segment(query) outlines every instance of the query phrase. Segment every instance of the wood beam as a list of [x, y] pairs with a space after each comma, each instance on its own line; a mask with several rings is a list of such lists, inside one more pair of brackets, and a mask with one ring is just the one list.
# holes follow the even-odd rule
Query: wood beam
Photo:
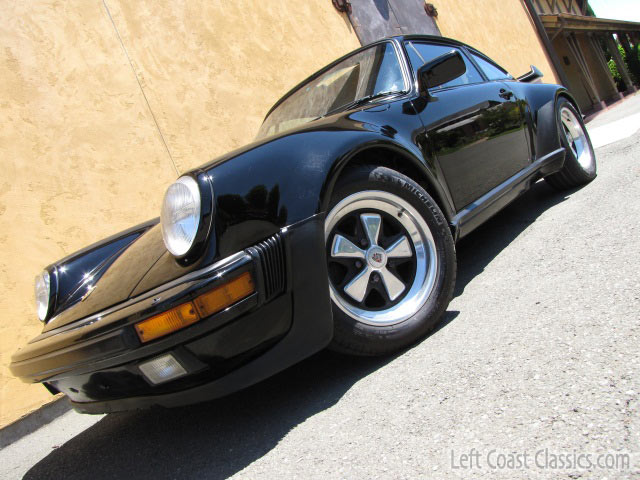
[[601, 109], [605, 108], [606, 104], [602, 101], [587, 62], [575, 34], [569, 32], [565, 38], [570, 51], [575, 59], [577, 64], [581, 71], [583, 82], [595, 99], [594, 104]]
[[632, 22], [619, 20], [605, 19], [597, 17], [579, 16], [563, 13], [557, 14], [542, 14], [539, 17], [545, 28], [552, 30], [558, 28], [562, 25], [569, 30], [577, 32], [583, 31], [614, 32], [624, 32], [628, 33], [635, 32], [640, 32], [640, 22]]
[[632, 49], [629, 40], [624, 32], [619, 32], [616, 34], [627, 55], [631, 55], [632, 53]]
[[630, 75], [628, 71], [625, 63], [618, 49], [618, 45], [611, 34], [606, 34], [604, 38], [610, 53], [625, 84], [628, 90], [633, 91], [637, 91], [637, 89], [631, 80]]
[[623, 98], [623, 95], [619, 92], [616, 84], [608, 65], [601, 46], [596, 35], [589, 34], [589, 38], [595, 53], [597, 62], [600, 66], [609, 83], [611, 88], [613, 89], [614, 95], [616, 95], [620, 98]]

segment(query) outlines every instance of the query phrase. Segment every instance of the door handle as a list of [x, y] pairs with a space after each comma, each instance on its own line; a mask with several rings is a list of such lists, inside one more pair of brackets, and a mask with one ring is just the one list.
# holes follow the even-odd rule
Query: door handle
[[513, 97], [513, 92], [510, 91], [503, 88], [504, 89], [500, 89], [500, 91], [499, 96], [507, 100], [511, 99], [512, 95]]

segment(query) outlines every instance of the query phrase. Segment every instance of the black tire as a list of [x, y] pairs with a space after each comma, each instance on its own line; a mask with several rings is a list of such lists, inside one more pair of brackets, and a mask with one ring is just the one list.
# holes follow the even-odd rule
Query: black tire
[[[358, 166], [344, 173], [336, 184], [329, 207], [328, 221], [335, 206], [347, 202], [347, 197], [354, 198], [353, 194], [365, 194], [372, 191], [387, 192], [400, 198], [410, 205], [423, 219], [431, 233], [431, 252], [435, 251], [434, 274], [430, 277], [432, 286], [426, 300], [417, 310], [405, 309], [411, 316], [397, 323], [389, 325], [371, 325], [358, 320], [339, 307], [332, 296], [334, 327], [334, 336], [330, 348], [341, 353], [366, 356], [382, 355], [392, 353], [411, 345], [424, 336], [435, 327], [451, 300], [455, 284], [456, 272], [456, 256], [453, 238], [447, 221], [437, 204], [425, 190], [410, 178], [389, 168], [372, 166]], [[326, 231], [328, 261], [332, 260], [330, 253], [332, 238], [330, 231]], [[389, 249], [384, 258], [391, 270], [393, 259]], [[373, 280], [383, 280], [380, 284], [386, 286], [384, 275], [380, 275]], [[406, 288], [406, 298], [414, 290]], [[364, 260], [365, 268], [369, 268], [369, 260]], [[417, 254], [415, 259], [406, 261], [420, 262]], [[389, 221], [396, 220], [389, 215]], [[400, 210], [398, 217], [403, 216]], [[332, 295], [339, 290], [334, 289]]]
[[[560, 97], [556, 105], [556, 118], [559, 138], [562, 146], [566, 149], [566, 155], [564, 165], [561, 170], [544, 178], [550, 186], [558, 190], [565, 190], [577, 187], [591, 182], [597, 175], [597, 170], [595, 153], [590, 138], [580, 114], [570, 101], [563, 97]], [[585, 160], [581, 165], [578, 156], [570, 144], [565, 133], [565, 128], [561, 117], [563, 109], [569, 110], [572, 114], [577, 124], [584, 134], [584, 142], [583, 151], [585, 156], [590, 154], [590, 162], [585, 166]], [[584, 158], [581, 154], [579, 158]]]

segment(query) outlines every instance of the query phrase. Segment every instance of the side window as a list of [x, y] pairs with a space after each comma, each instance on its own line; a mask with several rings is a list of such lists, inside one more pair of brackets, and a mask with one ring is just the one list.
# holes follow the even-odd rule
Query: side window
[[369, 92], [365, 92], [365, 94], [375, 94], [383, 92], [392, 92], [404, 90], [406, 88], [399, 60], [393, 46], [389, 43], [384, 45], [384, 49], [379, 48], [375, 55], [377, 55], [373, 63], [371, 73], [372, 78], [375, 78], [375, 87]]
[[479, 66], [481, 70], [485, 73], [489, 80], [495, 80], [514, 79], [511, 75], [500, 67], [480, 56], [472, 52], [470, 52], [474, 60]]
[[[454, 47], [440, 44], [434, 44], [414, 42], [406, 42], [405, 46], [407, 50], [412, 67], [415, 73], [424, 64], [436, 58], [453, 50], [460, 50]], [[461, 53], [467, 69], [465, 74], [449, 82], [438, 87], [437, 89], [445, 88], [455, 86], [482, 82], [484, 79], [462, 51]]]

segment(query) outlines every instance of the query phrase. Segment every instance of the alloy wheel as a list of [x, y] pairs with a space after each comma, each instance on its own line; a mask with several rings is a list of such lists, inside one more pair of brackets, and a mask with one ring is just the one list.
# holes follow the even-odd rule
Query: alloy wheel
[[331, 298], [338, 307], [353, 318], [365, 324], [381, 326], [400, 323], [415, 314], [425, 303], [434, 287], [438, 265], [434, 239], [425, 221], [407, 201], [389, 192], [371, 190], [356, 193], [345, 198], [332, 209], [325, 222], [325, 229]]
[[588, 144], [586, 132], [573, 111], [565, 106], [560, 111], [560, 117], [563, 131], [568, 144], [572, 151], [576, 159], [582, 168], [587, 171], [591, 169], [594, 162], [594, 159]]

